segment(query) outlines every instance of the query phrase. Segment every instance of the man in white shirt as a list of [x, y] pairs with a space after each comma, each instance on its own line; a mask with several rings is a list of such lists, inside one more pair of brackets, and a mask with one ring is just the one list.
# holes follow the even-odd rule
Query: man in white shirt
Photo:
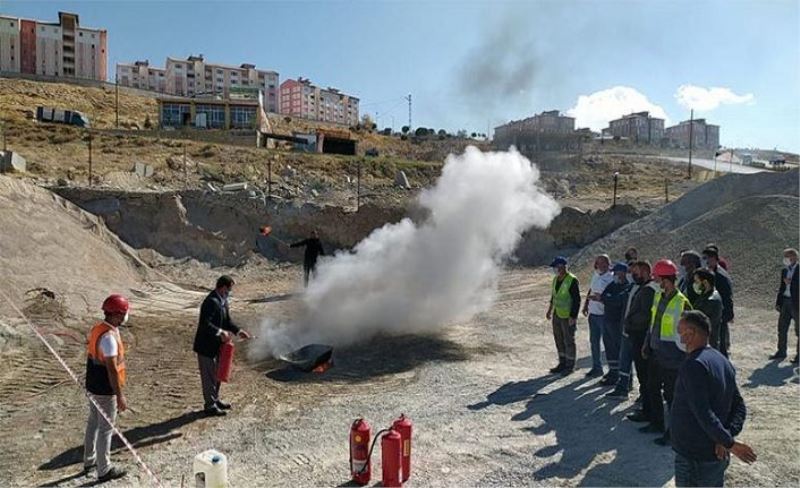
[[601, 296], [607, 285], [614, 280], [614, 275], [609, 271], [610, 265], [610, 260], [609, 256], [605, 254], [600, 254], [595, 260], [594, 266], [595, 271], [591, 279], [590, 288], [585, 301], [583, 309], [583, 315], [588, 317], [590, 333], [590, 341], [592, 360], [592, 367], [586, 375], [588, 377], [601, 376], [603, 373], [601, 351], [601, 344], [604, 325], [604, 306], [601, 301]]

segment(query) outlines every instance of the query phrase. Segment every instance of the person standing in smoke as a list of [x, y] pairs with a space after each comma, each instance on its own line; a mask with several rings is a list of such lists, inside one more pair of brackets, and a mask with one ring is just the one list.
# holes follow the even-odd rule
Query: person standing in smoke
[[294, 243], [289, 246], [292, 248], [301, 247], [305, 246], [304, 261], [304, 285], [308, 287], [309, 278], [311, 273], [316, 274], [316, 268], [317, 260], [320, 255], [324, 256], [325, 253], [318, 235], [318, 231], [316, 229], [311, 232], [311, 236], [304, 240]]

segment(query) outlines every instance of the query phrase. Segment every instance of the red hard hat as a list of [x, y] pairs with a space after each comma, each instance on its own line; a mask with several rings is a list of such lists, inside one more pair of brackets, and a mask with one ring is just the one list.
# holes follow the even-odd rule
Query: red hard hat
[[657, 277], [661, 277], [678, 276], [678, 268], [671, 260], [667, 259], [661, 259], [655, 263], [653, 271], [653, 275]]
[[123, 296], [119, 294], [112, 294], [105, 299], [102, 305], [103, 312], [108, 313], [117, 313], [124, 314], [128, 312], [129, 308], [129, 303], [127, 299]]

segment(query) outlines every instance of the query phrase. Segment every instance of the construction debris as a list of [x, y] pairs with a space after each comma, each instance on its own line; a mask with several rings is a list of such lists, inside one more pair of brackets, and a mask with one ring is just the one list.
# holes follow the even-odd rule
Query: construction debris
[[26, 160], [20, 154], [10, 151], [0, 151], [0, 172], [25, 172], [27, 167]]

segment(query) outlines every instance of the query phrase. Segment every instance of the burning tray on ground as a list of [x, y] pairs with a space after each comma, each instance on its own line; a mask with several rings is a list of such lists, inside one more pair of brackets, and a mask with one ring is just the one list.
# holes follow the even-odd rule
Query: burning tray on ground
[[333, 346], [318, 344], [310, 344], [287, 354], [280, 356], [279, 359], [283, 360], [295, 368], [307, 372], [315, 371], [318, 372], [323, 372], [329, 368], [332, 363]]

